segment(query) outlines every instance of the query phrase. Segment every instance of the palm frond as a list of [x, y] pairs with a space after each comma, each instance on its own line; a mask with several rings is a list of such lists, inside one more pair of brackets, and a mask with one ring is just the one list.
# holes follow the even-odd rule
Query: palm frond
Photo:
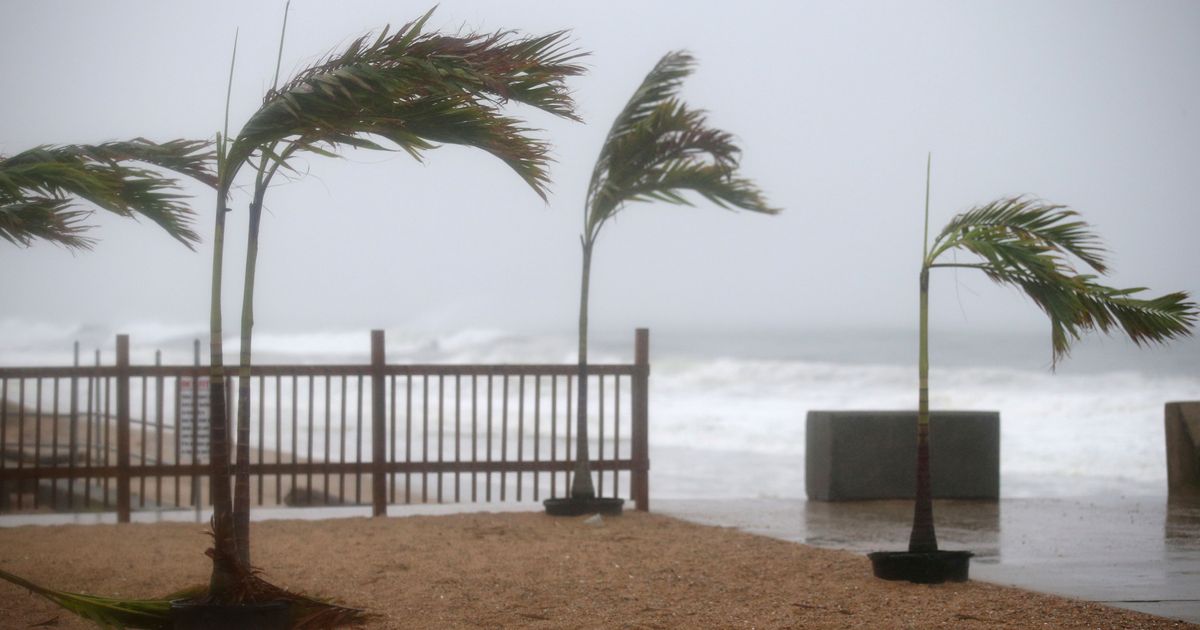
[[1099, 273], [1106, 273], [1105, 249], [1101, 240], [1091, 232], [1091, 228], [1085, 221], [1075, 219], [1079, 214], [1063, 205], [1049, 204], [1029, 197], [1020, 196], [1000, 199], [964, 212], [953, 218], [935, 239], [930, 255], [931, 260], [947, 249], [960, 246], [970, 250], [976, 244], [1003, 246], [1010, 244], [1018, 248], [1040, 248], [1055, 254], [1071, 254]]
[[105, 627], [159, 630], [165, 630], [172, 627], [169, 600], [123, 600], [55, 590], [42, 587], [19, 576], [0, 570], [0, 578], [32, 592], [81, 617]]
[[27, 247], [37, 240], [49, 241], [71, 249], [86, 250], [93, 248], [95, 240], [84, 236], [89, 227], [81, 223], [91, 212], [71, 209], [69, 200], [40, 197], [29, 197], [16, 201], [5, 203], [0, 195], [0, 236], [16, 245]]
[[937, 237], [926, 261], [927, 266], [938, 268], [937, 257], [953, 249], [961, 249], [979, 256], [983, 261], [977, 264], [953, 265], [979, 268], [996, 283], [1017, 287], [1048, 316], [1051, 326], [1052, 365], [1068, 354], [1071, 344], [1087, 332], [1122, 332], [1138, 345], [1161, 343], [1190, 334], [1198, 314], [1197, 307], [1186, 293], [1178, 292], [1147, 299], [1135, 297], [1143, 288], [1118, 289], [1099, 284], [1096, 275], [1077, 272], [1070, 262], [1072, 255], [1100, 273], [1107, 271], [1104, 245], [1075, 212], [1063, 206], [1018, 197], [994, 201], [954, 217]]
[[705, 112], [688, 106], [677, 96], [683, 81], [693, 70], [696, 62], [687, 52], [678, 51], [666, 54], [651, 70], [615, 119], [597, 159], [589, 185], [586, 206], [587, 219], [586, 238], [593, 239], [602, 225], [630, 202], [655, 200], [692, 206], [683, 193], [694, 192], [726, 209], [741, 209], [770, 214], [780, 211], [768, 204], [763, 194], [753, 182], [737, 175], [741, 152], [732, 134], [709, 126]]
[[268, 93], [261, 108], [250, 118], [230, 148], [223, 179], [226, 188], [240, 167], [263, 147], [282, 142], [298, 143], [302, 150], [334, 153], [339, 145], [376, 149], [384, 148], [369, 137], [385, 138], [415, 157], [443, 142], [481, 148], [505, 161], [544, 198], [546, 193], [546, 145], [530, 137], [531, 130], [500, 114], [499, 106], [512, 99], [560, 116], [577, 119], [565, 79], [584, 72], [576, 62], [583, 54], [572, 47], [562, 31], [539, 37], [520, 37], [511, 31], [453, 36], [421, 32], [432, 11], [392, 33], [387, 27], [376, 36], [364, 35], [340, 51], [301, 71], [281, 87]]
[[[189, 176], [212, 186], [216, 180], [212, 167], [214, 154], [208, 141], [174, 140], [160, 144], [138, 138], [130, 141], [85, 145], [40, 146], [0, 160], [0, 200], [6, 203], [35, 202], [39, 199], [52, 199], [62, 203], [58, 208], [61, 213], [73, 204], [73, 197], [87, 201], [103, 209], [125, 217], [143, 216], [156, 223], [176, 239], [193, 249], [199, 238], [192, 228], [193, 212], [185, 203], [177, 180], [137, 164], [146, 164]], [[34, 238], [47, 239], [46, 235], [29, 233], [29, 238], [17, 237], [17, 241], [27, 244]], [[73, 234], [68, 232], [61, 235], [68, 240]]]

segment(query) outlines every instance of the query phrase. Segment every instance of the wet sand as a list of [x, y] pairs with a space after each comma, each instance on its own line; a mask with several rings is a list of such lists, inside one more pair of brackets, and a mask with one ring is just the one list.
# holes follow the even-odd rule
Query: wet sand
[[[978, 582], [928, 586], [873, 579], [867, 558], [849, 552], [821, 549], [721, 528], [697, 525], [654, 514], [631, 513], [594, 524], [582, 518], [552, 518], [537, 512], [314, 521], [266, 521], [253, 523], [254, 561], [277, 584], [372, 611], [371, 628], [700, 628], [704, 627], [907, 628], [1183, 628], [1188, 624], [1119, 609]], [[208, 565], [203, 553], [208, 541], [200, 525], [178, 523], [0, 528], [0, 567], [56, 588], [113, 596], [152, 597], [206, 580]], [[6, 583], [0, 585], [0, 627], [26, 627], [56, 618], [59, 629], [90, 627], [44, 601]]]

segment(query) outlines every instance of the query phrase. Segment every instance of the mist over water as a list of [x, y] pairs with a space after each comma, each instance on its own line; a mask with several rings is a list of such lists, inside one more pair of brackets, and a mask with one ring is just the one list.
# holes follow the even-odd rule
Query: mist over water
[[[804, 497], [805, 412], [815, 409], [912, 409], [916, 402], [915, 334], [906, 330], [711, 332], [652, 330], [650, 396], [651, 493], [660, 498], [762, 497]], [[1175, 400], [1200, 399], [1200, 343], [1191, 338], [1167, 347], [1140, 349], [1117, 339], [1089, 338], [1078, 344], [1072, 355], [1051, 372], [1047, 339], [1040, 335], [936, 331], [932, 344], [931, 403], [934, 409], [1000, 410], [1002, 494], [1006, 497], [1166, 494], [1162, 404]], [[389, 363], [572, 363], [575, 359], [575, 337], [572, 333], [530, 334], [492, 330], [470, 329], [434, 334], [387, 330]], [[111, 363], [114, 331], [102, 326], [61, 327], [10, 320], [0, 321], [0, 365], [70, 365], [73, 340], [80, 340], [84, 363], [91, 363], [99, 346], [103, 364]], [[369, 359], [368, 331], [262, 332], [254, 339], [257, 363], [363, 363]], [[199, 326], [141, 323], [120, 328], [131, 335], [133, 362], [150, 362], [159, 348], [165, 363], [192, 363], [193, 339], [203, 337]], [[606, 331], [593, 336], [591, 351], [594, 363], [631, 363], [634, 331]], [[236, 339], [229, 338], [227, 362], [236, 360]]]

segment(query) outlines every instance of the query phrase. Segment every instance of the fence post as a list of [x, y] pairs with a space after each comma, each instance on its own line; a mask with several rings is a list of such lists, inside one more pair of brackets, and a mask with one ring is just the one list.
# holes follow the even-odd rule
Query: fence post
[[131, 504], [130, 487], [130, 375], [129, 364], [129, 335], [121, 334], [116, 336], [116, 357], [117, 379], [116, 387], [117, 399], [116, 405], [117, 421], [117, 463], [118, 467], [117, 488], [117, 515], [119, 523], [128, 523], [130, 519]]
[[372, 422], [372, 478], [373, 516], [387, 516], [386, 474], [385, 470], [386, 448], [385, 382], [384, 367], [386, 362], [385, 351], [385, 339], [383, 330], [371, 330]]
[[645, 328], [638, 328], [635, 332], [635, 368], [632, 380], [632, 449], [633, 465], [631, 493], [635, 503], [636, 510], [649, 511], [648, 473], [650, 464], [648, 453], [648, 380], [650, 368], [649, 363], [649, 331]]

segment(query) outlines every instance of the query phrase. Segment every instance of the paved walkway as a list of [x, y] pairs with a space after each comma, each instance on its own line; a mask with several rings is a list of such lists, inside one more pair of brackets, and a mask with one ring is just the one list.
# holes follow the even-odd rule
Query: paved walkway
[[[974, 551], [971, 579], [1020, 587], [1200, 623], [1200, 501], [1172, 501], [1162, 497], [1067, 499], [1007, 499], [996, 502], [940, 501], [935, 504], [935, 519], [941, 548]], [[907, 500], [834, 503], [793, 500], [750, 499], [744, 500], [655, 500], [652, 510], [699, 523], [733, 527], [754, 533], [817, 546], [862, 552], [901, 549], [907, 544], [912, 506]]]

